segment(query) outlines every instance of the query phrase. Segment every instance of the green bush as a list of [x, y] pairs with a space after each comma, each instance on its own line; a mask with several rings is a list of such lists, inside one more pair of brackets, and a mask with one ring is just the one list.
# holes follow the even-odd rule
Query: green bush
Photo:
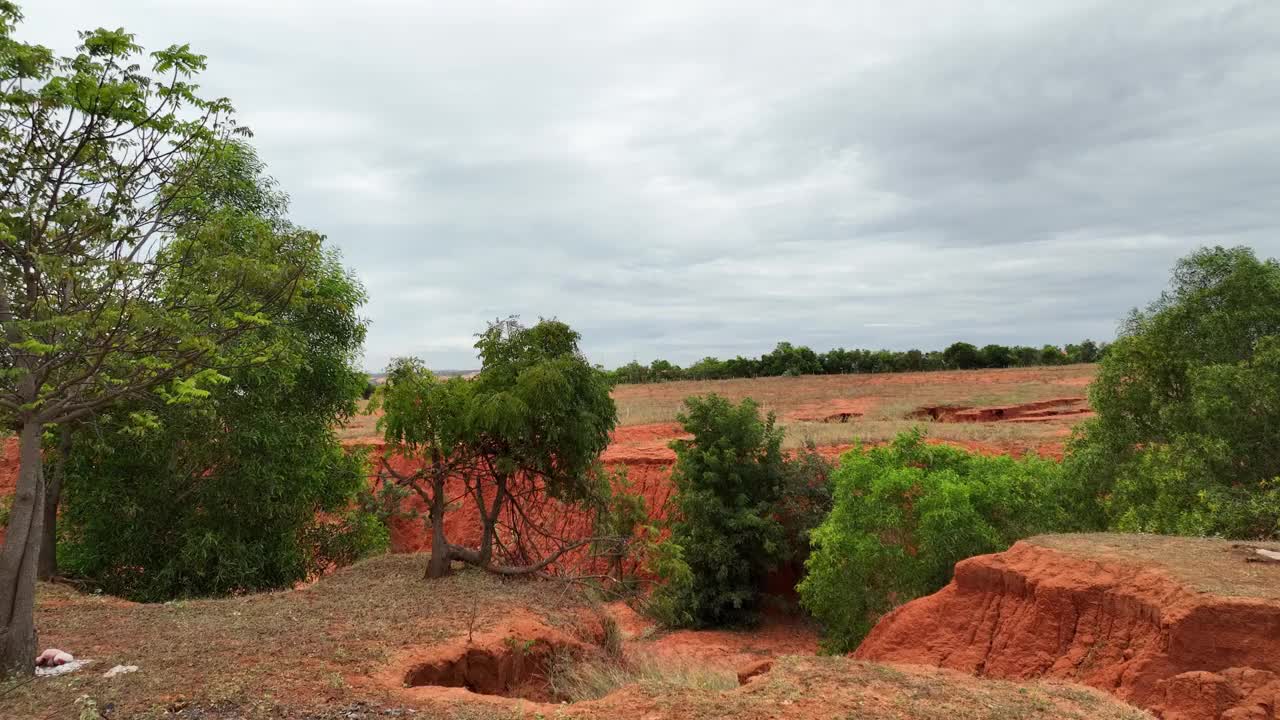
[[334, 423], [352, 412], [368, 378], [351, 367], [366, 332], [356, 313], [364, 292], [331, 255], [309, 270], [282, 323], [258, 330], [273, 343], [273, 356], [234, 370], [193, 402], [155, 396], [115, 405], [78, 429], [68, 461], [59, 560], [66, 560], [66, 569], [109, 593], [143, 601], [285, 588], [329, 567], [386, 548], [386, 531], [358, 498], [368, 483], [364, 456], [346, 453], [334, 433]]
[[1122, 530], [1259, 539], [1280, 538], [1280, 446], [1275, 439], [1280, 423], [1280, 262], [1258, 260], [1251, 250], [1214, 248], [1197, 251], [1176, 264], [1170, 289], [1144, 311], [1133, 311], [1119, 338], [1104, 354], [1089, 399], [1098, 416], [1085, 423], [1070, 445], [1065, 467], [1080, 497], [1100, 499], [1093, 522]]
[[918, 430], [900, 435], [890, 446], [870, 449], [858, 448], [846, 454], [832, 474], [834, 508], [812, 535], [813, 549], [806, 565], [807, 574], [798, 587], [802, 604], [826, 626], [825, 649], [842, 653], [855, 647], [883, 613], [900, 604], [939, 589], [950, 580], [955, 562], [968, 557], [1003, 550], [1016, 540], [1033, 534], [1069, 528], [1068, 515], [1059, 503], [1060, 467], [1056, 462], [1032, 457], [1019, 460], [973, 454], [947, 446], [927, 444]]
[[677, 516], [672, 525], [671, 544], [676, 547], [666, 557], [665, 584], [657, 590], [652, 606], [660, 619], [668, 625], [703, 627], [750, 623], [756, 619], [762, 578], [787, 555], [786, 531], [775, 512], [786, 482], [786, 467], [781, 449], [782, 433], [771, 414], [762, 421], [756, 404], [748, 398], [736, 406], [718, 395], [688, 398], [679, 420], [692, 439], [673, 442], [678, 458], [672, 477], [676, 490], [674, 498]]

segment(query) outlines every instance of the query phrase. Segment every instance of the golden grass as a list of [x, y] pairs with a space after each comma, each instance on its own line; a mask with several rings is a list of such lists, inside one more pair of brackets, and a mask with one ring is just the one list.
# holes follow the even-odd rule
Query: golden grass
[[[688, 396], [717, 393], [737, 402], [750, 396], [766, 411], [775, 412], [786, 431], [785, 447], [796, 448], [811, 440], [820, 446], [846, 444], [858, 439], [873, 442], [885, 441], [921, 423], [908, 416], [920, 407], [942, 405], [986, 406], [1023, 403], [1060, 397], [1083, 396], [1097, 366], [1094, 365], [892, 374], [789, 377], [680, 382], [619, 386], [613, 391], [620, 426], [674, 422]], [[1027, 446], [1048, 442], [1060, 442], [1074, 421], [1067, 419], [1036, 423], [925, 423], [931, 437], [944, 440]], [[866, 406], [865, 415], [844, 424], [828, 424], [787, 419], [788, 413], [842, 401], [853, 401]], [[347, 441], [377, 437], [377, 417], [363, 414], [367, 402], [360, 401], [361, 412], [339, 429], [339, 437]]]
[[547, 679], [552, 696], [566, 702], [577, 702], [602, 698], [624, 686], [637, 683], [662, 688], [697, 689], [717, 691], [730, 690], [738, 686], [736, 673], [729, 669], [716, 667], [685, 659], [645, 654], [631, 654], [624, 656], [599, 655], [577, 659], [566, 656], [557, 659], [548, 670]]
[[1209, 538], [1168, 536], [1130, 533], [1088, 533], [1034, 536], [1026, 542], [1072, 555], [1160, 567], [1176, 578], [1201, 591], [1219, 595], [1280, 600], [1280, 563], [1247, 562], [1242, 551], [1234, 547], [1241, 544], [1280, 551], [1280, 543], [1256, 541], [1243, 542]]
[[[764, 410], [776, 413], [787, 434], [783, 446], [794, 449], [810, 441], [819, 446], [848, 444], [857, 440], [881, 443], [914, 426], [923, 426], [933, 439], [1022, 447], [1061, 443], [1076, 419], [1065, 418], [1036, 423], [936, 423], [911, 418], [910, 414], [923, 407], [944, 405], [985, 406], [1017, 404], [1061, 397], [1082, 397], [1097, 368], [1093, 365], [1070, 366], [1016, 369], [867, 375], [789, 377], [618, 386], [613, 394], [619, 411], [619, 424], [623, 426], [675, 421], [686, 396], [717, 393], [736, 401], [749, 397], [759, 402]], [[788, 419], [788, 413], [849, 400], [865, 408], [864, 414], [845, 423], [826, 423]]]
[[824, 376], [782, 377], [709, 381], [694, 381], [618, 386], [614, 392], [621, 426], [674, 421], [684, 399], [689, 396], [716, 393], [735, 401], [750, 397], [767, 410], [782, 416], [799, 408], [836, 400], [865, 400], [873, 405], [867, 419], [898, 419], [920, 406], [952, 404], [977, 406], [1021, 403], [1058, 397], [1081, 396], [1096, 370], [1094, 365], [1072, 365], [1056, 367], [1018, 368], [992, 370]]

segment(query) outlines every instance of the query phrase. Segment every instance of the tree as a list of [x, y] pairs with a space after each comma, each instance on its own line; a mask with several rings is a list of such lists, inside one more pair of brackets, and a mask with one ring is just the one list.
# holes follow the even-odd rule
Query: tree
[[[539, 573], [571, 551], [601, 539], [567, 537], [552, 525], [544, 510], [549, 500], [587, 510], [610, 505], [610, 487], [597, 462], [616, 423], [616, 411], [605, 377], [585, 361], [578, 347], [579, 335], [566, 324], [549, 319], [527, 328], [514, 319], [493, 322], [475, 343], [483, 363], [480, 373], [470, 381], [437, 382], [417, 361], [402, 361], [392, 367], [382, 401], [384, 434], [395, 453], [403, 453], [420, 464], [413, 472], [395, 471], [385, 462], [386, 478], [418, 493], [431, 508], [433, 535], [431, 576], [444, 574], [454, 559], [503, 575]], [[450, 541], [443, 532], [444, 493], [451, 478], [460, 478], [475, 509], [481, 531], [478, 545], [469, 548]]]
[[1067, 362], [1067, 356], [1060, 347], [1053, 345], [1045, 344], [1040, 351], [1039, 364], [1045, 366], [1053, 366], [1063, 364]]
[[1098, 361], [1100, 354], [1100, 349], [1097, 343], [1089, 338], [1078, 344], [1068, 344], [1065, 349], [1068, 362], [1073, 363], [1094, 363]]
[[270, 324], [241, 339], [257, 348], [269, 343], [272, 360], [232, 368], [201, 403], [167, 403], [155, 396], [115, 405], [96, 415], [78, 434], [71, 457], [66, 511], [67, 553], [75, 573], [110, 593], [146, 602], [189, 596], [218, 595], [288, 587], [335, 564], [349, 562], [385, 543], [386, 528], [354, 503], [368, 481], [362, 457], [346, 454], [333, 430], [336, 420], [351, 413], [368, 377], [352, 368], [365, 336], [365, 325], [356, 314], [364, 292], [333, 254], [317, 250], [310, 259], [297, 259], [306, 268], [288, 307]]
[[1006, 368], [1013, 364], [1014, 358], [1012, 349], [1006, 346], [994, 344], [990, 344], [983, 347], [979, 352], [982, 365], [989, 368]]
[[1280, 451], [1274, 439], [1280, 422], [1280, 264], [1275, 259], [1259, 260], [1250, 248], [1216, 248], [1198, 250], [1176, 263], [1169, 289], [1143, 311], [1134, 310], [1121, 328], [1120, 337], [1106, 349], [1089, 397], [1097, 416], [1084, 424], [1070, 446], [1066, 464], [1082, 494], [1100, 500], [1102, 514], [1094, 520], [1124, 530], [1257, 538], [1280, 537]]
[[699, 380], [708, 380], [723, 379], [730, 376], [727, 364], [714, 357], [708, 356], [689, 366], [685, 372], [690, 379]]
[[664, 621], [673, 625], [711, 626], [749, 623], [756, 615], [762, 578], [787, 554], [786, 534], [776, 512], [786, 481], [786, 467], [781, 449], [782, 433], [771, 414], [762, 420], [755, 402], [747, 399], [736, 405], [715, 394], [687, 399], [679, 420], [692, 439], [672, 442], [678, 459], [671, 478], [677, 490], [673, 499], [678, 512], [671, 529], [671, 541], [684, 561], [678, 569], [688, 582], [670, 582], [659, 589], [658, 607], [666, 608]]
[[233, 124], [229, 101], [201, 99], [189, 79], [204, 68], [204, 58], [179, 45], [153, 53], [150, 74], [137, 67], [141, 49], [124, 30], [84, 32], [76, 56], [57, 59], [48, 49], [15, 41], [12, 34], [21, 17], [14, 3], [0, 0], [0, 361], [0, 405], [20, 437], [20, 475], [0, 561], [0, 674], [30, 674], [36, 642], [32, 611], [46, 495], [41, 459], [41, 438], [47, 426], [73, 423], [121, 400], [163, 387], [170, 399], [198, 396], [220, 367], [236, 363], [219, 350], [230, 341], [269, 322], [275, 310], [288, 302], [300, 272], [290, 261], [297, 249], [315, 246], [320, 238], [309, 232], [281, 232], [270, 220], [205, 204], [203, 182], [235, 152], [228, 140], [242, 132]]
[[991, 457], [925, 442], [918, 430], [899, 435], [888, 447], [857, 448], [846, 454], [832, 474], [834, 507], [812, 534], [813, 549], [806, 564], [807, 574], [798, 587], [802, 604], [824, 624], [826, 649], [835, 653], [852, 650], [884, 613], [895, 606], [942, 588], [950, 579], [955, 563], [967, 557], [1003, 550], [1017, 540], [1037, 533], [1073, 529], [1072, 514], [1062, 506], [1060, 488], [1061, 469], [1056, 462], [1033, 457], [1016, 460], [1007, 456]]
[[981, 355], [976, 347], [970, 343], [956, 342], [944, 350], [943, 357], [948, 367], [960, 369], [974, 369], [980, 367], [982, 363]]
[[[427, 572], [428, 577], [439, 578], [447, 574], [450, 567], [449, 543], [444, 530], [444, 514], [450, 501], [446, 494], [450, 479], [474, 472], [477, 461], [470, 443], [467, 422], [473, 396], [473, 383], [461, 377], [440, 380], [417, 358], [397, 358], [388, 369], [386, 382], [375, 396], [368, 411], [384, 410], [379, 425], [387, 442], [387, 452], [381, 460], [380, 477], [416, 493], [428, 508], [428, 519], [432, 532], [432, 549]], [[407, 472], [397, 470], [393, 462], [396, 455], [417, 465], [417, 469]]]

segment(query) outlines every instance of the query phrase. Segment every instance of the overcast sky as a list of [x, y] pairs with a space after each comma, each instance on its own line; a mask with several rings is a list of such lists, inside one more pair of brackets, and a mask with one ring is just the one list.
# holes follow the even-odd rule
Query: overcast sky
[[1154, 2], [690, 2], [487, 2], [479, 0], [26, 0], [19, 37], [69, 52], [78, 29], [124, 26], [149, 50], [182, 42], [209, 56], [206, 93], [231, 97], [269, 169], [291, 195], [293, 220], [329, 235], [370, 292], [366, 368], [381, 369], [392, 355], [418, 354], [436, 368], [475, 368], [472, 335], [497, 316], [556, 316], [580, 330], [588, 357], [609, 366], [661, 356], [684, 364], [705, 355], [760, 354], [782, 338], [815, 347], [939, 348], [953, 341], [1041, 344], [1113, 337], [1119, 317], [1158, 294], [1176, 257], [1202, 244], [1250, 244], [1265, 256], [1280, 253], [1280, 1]]

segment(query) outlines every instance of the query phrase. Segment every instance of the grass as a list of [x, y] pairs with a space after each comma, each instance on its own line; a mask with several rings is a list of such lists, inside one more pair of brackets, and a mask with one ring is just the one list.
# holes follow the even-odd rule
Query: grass
[[[852, 720], [998, 720], [1149, 720], [1150, 716], [1093, 690], [1052, 683], [1019, 684], [975, 678], [948, 671], [909, 667], [892, 668], [842, 657], [785, 656], [776, 661], [772, 670], [741, 689], [725, 691], [706, 688], [641, 683], [627, 693], [628, 717], [676, 717], [703, 720], [714, 718], [741, 718], [750, 720], [783, 717], [804, 719], [845, 718]], [[618, 718], [618, 712], [606, 700], [571, 707], [572, 717]]]
[[750, 397], [780, 417], [807, 406], [838, 400], [867, 399], [875, 405], [865, 418], [869, 420], [899, 419], [920, 406], [949, 404], [982, 405], [1014, 404], [1065, 396], [1083, 395], [1084, 387], [1097, 369], [1092, 365], [1067, 366], [994, 370], [824, 376], [782, 377], [712, 381], [687, 381], [641, 385], [622, 385], [613, 391], [621, 425], [674, 422], [684, 397], [715, 392], [735, 401]]
[[1246, 543], [1212, 538], [1182, 537], [1141, 534], [1089, 533], [1064, 535], [1046, 535], [1029, 538], [1027, 542], [1073, 555], [1161, 567], [1173, 576], [1200, 591], [1226, 596], [1255, 598], [1280, 601], [1280, 564], [1248, 562], [1231, 546], [1241, 544], [1280, 551], [1280, 543], [1251, 541]]
[[[464, 570], [440, 581], [422, 581], [422, 556], [388, 555], [361, 562], [304, 589], [217, 600], [195, 600], [161, 604], [134, 604], [107, 597], [79, 594], [64, 586], [41, 584], [36, 618], [42, 647], [58, 647], [95, 662], [88, 669], [61, 677], [37, 680], [0, 699], [0, 717], [53, 718], [85, 694], [104, 707], [111, 703], [118, 717], [159, 718], [176, 702], [242, 707], [246, 718], [273, 717], [274, 706], [299, 701], [341, 703], [359, 696], [358, 680], [382, 669], [393, 653], [407, 646], [431, 644], [466, 635], [468, 620], [475, 606], [479, 632], [508, 614], [512, 607], [527, 607], [554, 625], [574, 623], [582, 600], [546, 583], [501, 580], [479, 571]], [[115, 664], [137, 664], [141, 671], [109, 681], [100, 675]]]
[[784, 448], [797, 448], [810, 441], [819, 446], [842, 445], [858, 440], [869, 442], [882, 442], [891, 440], [902, 432], [918, 427], [924, 428], [930, 438], [963, 443], [977, 443], [1009, 449], [1021, 449], [1060, 441], [1073, 423], [1063, 420], [1053, 420], [1041, 423], [1019, 423], [997, 422], [975, 423], [942, 423], [910, 419], [891, 420], [856, 420], [846, 424], [833, 424], [806, 422], [793, 422], [785, 425]]
[[626, 685], [636, 684], [669, 689], [696, 689], [714, 691], [730, 690], [738, 686], [736, 673], [728, 669], [712, 667], [677, 658], [652, 656], [647, 654], [630, 656], [601, 654], [584, 658], [560, 656], [548, 670], [548, 682], [553, 696], [567, 702], [576, 702], [599, 699]]
[[[1096, 369], [1092, 364], [1040, 368], [869, 375], [789, 377], [618, 386], [614, 392], [621, 426], [675, 421], [685, 397], [715, 392], [736, 401], [751, 396], [767, 411], [775, 411], [786, 432], [784, 447], [797, 448], [810, 441], [819, 446], [842, 445], [857, 441], [884, 442], [913, 427], [924, 425], [933, 439], [982, 444], [1018, 450], [1059, 446], [1078, 418], [1064, 418], [1035, 423], [933, 423], [909, 417], [921, 407], [945, 405], [984, 406], [1017, 404], [1060, 397], [1082, 396]], [[788, 419], [790, 413], [840, 402], [853, 403], [862, 408], [864, 414], [845, 423], [827, 423]]]

